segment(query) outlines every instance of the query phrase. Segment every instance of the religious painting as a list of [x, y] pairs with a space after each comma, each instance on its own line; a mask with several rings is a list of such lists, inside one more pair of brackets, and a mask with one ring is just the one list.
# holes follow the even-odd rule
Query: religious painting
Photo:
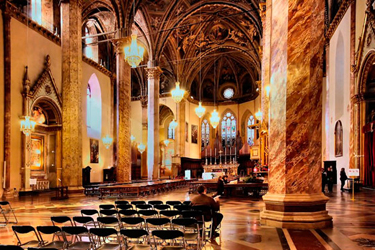
[[44, 169], [44, 137], [42, 136], [32, 135], [31, 138], [31, 162], [30, 169], [36, 171], [43, 171]]
[[185, 139], [187, 143], [188, 141], [188, 124], [186, 121], [185, 128]]
[[336, 122], [335, 129], [335, 157], [342, 157], [343, 155], [343, 129], [341, 121], [340, 120]]
[[99, 163], [99, 140], [94, 139], [90, 139], [90, 163]]
[[197, 144], [198, 142], [198, 126], [196, 125], [191, 125], [191, 143]]

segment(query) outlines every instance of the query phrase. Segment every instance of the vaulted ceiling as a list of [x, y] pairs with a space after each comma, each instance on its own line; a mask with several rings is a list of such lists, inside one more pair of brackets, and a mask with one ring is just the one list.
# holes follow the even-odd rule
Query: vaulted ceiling
[[[148, 53], [142, 64], [146, 64], [147, 60], [155, 60], [164, 72], [161, 78], [160, 89], [161, 93], [167, 93], [174, 88], [175, 82], [179, 79], [182, 87], [188, 90], [193, 100], [201, 99], [206, 102], [221, 101], [228, 101], [223, 96], [223, 91], [227, 88], [233, 88], [234, 96], [230, 101], [245, 101], [253, 99], [258, 95], [256, 83], [260, 78], [260, 71], [261, 59], [259, 50], [262, 36], [262, 27], [259, 9], [259, 0], [237, 0], [225, 1], [203, 0], [140, 0], [136, 1], [102, 0], [84, 0], [83, 5], [83, 24], [95, 24], [101, 33], [123, 28], [130, 34], [132, 30], [137, 31], [139, 38], [147, 49]], [[147, 94], [147, 80], [144, 69], [140, 67], [132, 71], [132, 97]], [[107, 38], [111, 38], [109, 34]]]

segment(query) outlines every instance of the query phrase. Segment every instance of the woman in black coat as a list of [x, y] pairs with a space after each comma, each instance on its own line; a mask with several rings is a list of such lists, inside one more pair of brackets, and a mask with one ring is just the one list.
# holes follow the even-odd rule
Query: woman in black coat
[[217, 184], [217, 193], [213, 196], [222, 195], [224, 191], [224, 181], [222, 176], [219, 176]]
[[340, 175], [341, 187], [341, 191], [344, 191], [343, 186], [344, 188], [345, 182], [347, 179], [348, 179], [346, 174], [345, 172], [345, 168], [341, 168]]

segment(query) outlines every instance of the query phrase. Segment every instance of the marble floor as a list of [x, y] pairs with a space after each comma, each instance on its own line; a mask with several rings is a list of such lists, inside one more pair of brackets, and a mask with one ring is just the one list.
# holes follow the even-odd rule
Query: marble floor
[[[356, 195], [353, 202], [350, 193], [342, 193], [338, 190], [328, 195], [330, 199], [327, 205], [328, 212], [333, 218], [334, 227], [320, 230], [289, 230], [265, 226], [260, 224], [259, 215], [264, 206], [263, 200], [246, 198], [221, 198], [221, 212], [225, 215], [222, 224], [221, 235], [213, 242], [206, 245], [204, 249], [218, 249], [239, 250], [246, 249], [253, 250], [257, 249], [272, 250], [319, 250], [323, 249], [338, 250], [375, 249], [375, 191], [364, 189]], [[60, 215], [75, 216], [80, 215], [80, 210], [90, 208], [98, 209], [98, 204], [113, 203], [115, 199], [100, 200], [96, 197], [89, 197], [79, 194], [72, 194], [68, 200], [56, 201], [51, 201], [52, 194], [41, 194], [37, 196], [21, 197], [9, 200], [15, 209], [20, 225], [51, 225], [50, 217]], [[141, 198], [139, 200], [189, 200], [194, 196], [189, 194], [187, 188]], [[16, 242], [10, 225], [0, 227], [0, 244], [12, 244]], [[135, 196], [126, 200], [136, 200]]]

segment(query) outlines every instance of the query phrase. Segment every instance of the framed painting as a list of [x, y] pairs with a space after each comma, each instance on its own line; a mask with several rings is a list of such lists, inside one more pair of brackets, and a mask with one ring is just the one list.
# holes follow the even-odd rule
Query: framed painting
[[335, 128], [335, 157], [342, 157], [343, 155], [343, 129], [342, 124], [340, 120], [339, 119], [336, 123]]
[[186, 121], [185, 128], [185, 139], [187, 143], [188, 141], [188, 124]]
[[99, 163], [99, 140], [94, 139], [90, 139], [90, 163]]
[[33, 135], [31, 137], [31, 162], [30, 169], [34, 171], [44, 171], [44, 138], [43, 136]]
[[191, 143], [197, 144], [198, 142], [198, 126], [196, 125], [191, 125]]

